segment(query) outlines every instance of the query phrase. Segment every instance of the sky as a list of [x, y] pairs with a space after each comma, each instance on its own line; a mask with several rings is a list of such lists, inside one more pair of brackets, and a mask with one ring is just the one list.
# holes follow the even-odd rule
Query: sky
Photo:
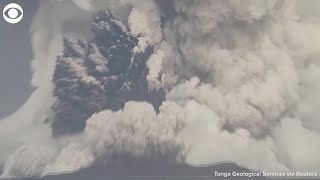
[[5, 21], [1, 15], [0, 22], [0, 85], [0, 119], [1, 119], [11, 114], [19, 108], [27, 99], [34, 89], [30, 86], [30, 82], [32, 74], [30, 64], [32, 57], [31, 34], [29, 30], [32, 22], [32, 18], [37, 9], [37, 0], [31, 0], [25, 1], [21, 0], [16, 1], [12, 0], [0, 0], [0, 7], [2, 13], [2, 10], [8, 3], [15, 2], [21, 5], [24, 10], [24, 17], [19, 23], [15, 24], [10, 24]]

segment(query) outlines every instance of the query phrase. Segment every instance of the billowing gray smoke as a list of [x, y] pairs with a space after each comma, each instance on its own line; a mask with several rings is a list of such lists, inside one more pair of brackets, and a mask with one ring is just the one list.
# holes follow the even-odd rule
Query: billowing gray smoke
[[[80, 41], [69, 38], [64, 39], [64, 52], [58, 59], [53, 79], [54, 85], [53, 95], [56, 99], [53, 109], [52, 123], [54, 138], [26, 143], [15, 151], [6, 162], [4, 169], [4, 176], [42, 175], [77, 170], [101, 160], [106, 161], [123, 155], [136, 158], [158, 159], [165, 157], [176, 162], [185, 162], [197, 165], [223, 161], [233, 161], [250, 168], [268, 171], [298, 171], [319, 172], [320, 128], [319, 118], [320, 87], [316, 82], [320, 76], [320, 65], [318, 59], [320, 55], [320, 24], [319, 17], [302, 14], [293, 1], [277, 0], [227, 0], [126, 1], [111, 1], [89, 0], [75, 3], [85, 10], [92, 11], [104, 6], [109, 8], [111, 12], [102, 12], [95, 17], [93, 25], [94, 39], [87, 41]], [[35, 146], [43, 149], [38, 155]], [[78, 134], [70, 136], [74, 131]], [[66, 136], [58, 137], [61, 133]]]
[[148, 87], [146, 78], [148, 71], [146, 63], [153, 50], [153, 46], [148, 46], [145, 51], [134, 53], [133, 48], [138, 45], [138, 40], [128, 32], [127, 28], [123, 23], [116, 19], [107, 11], [100, 11], [95, 17], [91, 28], [94, 35], [93, 40], [86, 42], [78, 40], [73, 41], [69, 39], [64, 39], [64, 54], [58, 58], [55, 73], [53, 78], [53, 82], [55, 86], [53, 93], [57, 100], [53, 107], [54, 115], [54, 119], [52, 125], [53, 135], [56, 136], [66, 133], [78, 132], [84, 129], [86, 120], [95, 113], [105, 109], [116, 110], [122, 109], [125, 103], [131, 100], [140, 101], [146, 101], [152, 103], [154, 107], [158, 110], [164, 98], [164, 91], [160, 89], [156, 91], [148, 91]]

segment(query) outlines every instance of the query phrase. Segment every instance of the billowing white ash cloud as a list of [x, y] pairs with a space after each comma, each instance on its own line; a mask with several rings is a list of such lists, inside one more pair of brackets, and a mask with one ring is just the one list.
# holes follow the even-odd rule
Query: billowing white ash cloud
[[[178, 103], [183, 107], [188, 107], [191, 102], [195, 101], [200, 105], [191, 110], [198, 127], [191, 126], [184, 141], [192, 143], [191, 154], [187, 157], [187, 161], [198, 164], [214, 162], [224, 160], [233, 160], [248, 167], [269, 170], [294, 170], [317, 171], [320, 164], [319, 158], [315, 158], [319, 149], [319, 124], [316, 110], [319, 99], [318, 86], [315, 82], [319, 75], [319, 32], [319, 19], [315, 17], [311, 18], [299, 16], [295, 11], [295, 4], [291, 1], [238, 1], [183, 1], [175, 1], [175, 17], [165, 24], [163, 42], [159, 45], [159, 49], [164, 51], [165, 57], [163, 61], [163, 83], [167, 88], [167, 99]], [[208, 114], [212, 114], [212, 118], [208, 119]], [[205, 110], [208, 113], [197, 113]]]
[[172, 163], [181, 162], [185, 159], [187, 149], [179, 135], [184, 125], [183, 121], [184, 115], [180, 107], [173, 102], [166, 102], [160, 108], [160, 113], [157, 114], [151, 104], [143, 102], [128, 102], [122, 110], [115, 112], [108, 110], [102, 111], [94, 115], [87, 120], [87, 125], [83, 133], [77, 136], [60, 140], [51, 140], [51, 142], [42, 143], [35, 147], [31, 144], [24, 145], [11, 155], [4, 168], [3, 177], [19, 177], [40, 176], [50, 174], [55, 174], [65, 172], [72, 172], [91, 165], [96, 161], [107, 161], [117, 157], [145, 158], [154, 162], [165, 160]]
[[[4, 167], [4, 176], [41, 176], [47, 174], [78, 170], [99, 161], [105, 161], [125, 154], [133, 157], [157, 159], [163, 155], [172, 155], [174, 161], [195, 164], [207, 164], [222, 161], [233, 161], [249, 168], [270, 171], [320, 171], [320, 159], [318, 155], [320, 148], [320, 129], [319, 118], [320, 86], [315, 82], [320, 76], [320, 65], [318, 60], [320, 49], [320, 22], [317, 16], [300, 15], [304, 12], [292, 1], [276, 0], [272, 1], [204, 0], [178, 0], [170, 2], [114, 1], [106, 2], [94, 0], [76, 4], [87, 10], [92, 10], [99, 6], [107, 4], [114, 16], [126, 26], [130, 34], [136, 38], [138, 42], [132, 50], [133, 54], [144, 52], [150, 47], [154, 47], [145, 65], [148, 74], [144, 74], [146, 79], [148, 92], [154, 92], [163, 89], [166, 94], [166, 99], [159, 108], [159, 112], [155, 111], [153, 106], [147, 102], [126, 102], [123, 108], [115, 111], [108, 109], [100, 109], [87, 119], [84, 131], [76, 135], [42, 139], [26, 143], [11, 154]], [[101, 87], [101, 81], [89, 76], [87, 69], [83, 69], [83, 62], [74, 60], [67, 61], [72, 68], [72, 75], [79, 82]], [[95, 69], [108, 70], [109, 59], [97, 64]], [[35, 146], [44, 150], [38, 156]], [[169, 6], [169, 10], [163, 8]]]
[[54, 12], [48, 7], [52, 3], [43, 3], [41, 9], [37, 12], [32, 24], [32, 26], [30, 30], [32, 34], [33, 58], [31, 65], [32, 65], [33, 75], [31, 85], [37, 89], [34, 92], [20, 109], [9, 117], [1, 120], [0, 123], [0, 140], [2, 144], [0, 147], [0, 164], [2, 165], [13, 151], [27, 141], [38, 141], [39, 139], [35, 140], [31, 139], [33, 132], [37, 131], [40, 133], [45, 133], [41, 136], [45, 139], [51, 134], [45, 131], [51, 130], [46, 127], [42, 126], [43, 119], [47, 117], [49, 113], [50, 103], [52, 99], [51, 95], [52, 85], [51, 81], [55, 64], [55, 56], [62, 51], [62, 46], [60, 34], [60, 18], [55, 19], [48, 24], [46, 17], [50, 17]]

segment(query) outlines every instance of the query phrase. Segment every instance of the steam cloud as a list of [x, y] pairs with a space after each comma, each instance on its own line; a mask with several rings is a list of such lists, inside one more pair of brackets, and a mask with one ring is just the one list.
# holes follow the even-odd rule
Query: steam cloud
[[[162, 88], [166, 93], [166, 100], [160, 107], [158, 114], [148, 102], [127, 102], [122, 110], [115, 111], [105, 110], [98, 112], [88, 119], [83, 133], [51, 139], [47, 127], [39, 122], [39, 118], [48, 116], [49, 108], [53, 102], [50, 95], [52, 88], [51, 80], [54, 66], [54, 56], [61, 53], [62, 39], [56, 40], [55, 35], [62, 35], [60, 30], [42, 30], [44, 21], [40, 18], [48, 7], [43, 3], [35, 20], [34, 33], [35, 58], [33, 62], [34, 72], [33, 84], [39, 88], [16, 114], [0, 123], [0, 137], [12, 137], [14, 132], [20, 132], [19, 139], [4, 143], [5, 147], [0, 150], [8, 154], [14, 151], [8, 159], [0, 158], [5, 164], [2, 176], [39, 176], [67, 171], [75, 171], [90, 165], [99, 159], [108, 159], [116, 153], [125, 153], [135, 157], [147, 157], [154, 158], [154, 151], [162, 155], [172, 154], [176, 161], [185, 161], [192, 164], [205, 164], [222, 161], [232, 161], [250, 168], [271, 171], [313, 171], [320, 172], [320, 158], [318, 154], [320, 147], [320, 128], [319, 119], [320, 86], [316, 82], [320, 75], [320, 65], [318, 59], [320, 55], [320, 22], [318, 17], [300, 13], [301, 9], [293, 1], [273, 0], [231, 1], [219, 0], [177, 0], [168, 4], [173, 6], [168, 13], [157, 1], [142, 2], [143, 1], [84, 1], [76, 4], [85, 10], [83, 14], [103, 4], [119, 19], [128, 26], [132, 35], [138, 38], [139, 42], [132, 52], [144, 52], [148, 46], [154, 46], [154, 50], [147, 63], [148, 71], [147, 81], [150, 92]], [[99, 84], [96, 79], [91, 78], [78, 64], [72, 64], [73, 69], [82, 80], [88, 83]], [[52, 46], [47, 49], [41, 49], [44, 37], [52, 42]], [[56, 21], [60, 28], [67, 20], [61, 19]], [[43, 59], [50, 59], [50, 71], [44, 69], [48, 63]], [[101, 70], [106, 68], [102, 62], [96, 66]], [[17, 127], [13, 122], [24, 122]], [[39, 134], [46, 135], [41, 138], [34, 138]]]

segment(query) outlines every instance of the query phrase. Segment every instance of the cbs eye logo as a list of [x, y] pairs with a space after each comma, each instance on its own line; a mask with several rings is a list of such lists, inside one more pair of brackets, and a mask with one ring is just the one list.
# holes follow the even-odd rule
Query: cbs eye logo
[[14, 24], [20, 22], [23, 17], [23, 10], [20, 5], [13, 3], [9, 3], [11, 4], [6, 5], [4, 9], [3, 10], [3, 16], [5, 20], [9, 23]]

